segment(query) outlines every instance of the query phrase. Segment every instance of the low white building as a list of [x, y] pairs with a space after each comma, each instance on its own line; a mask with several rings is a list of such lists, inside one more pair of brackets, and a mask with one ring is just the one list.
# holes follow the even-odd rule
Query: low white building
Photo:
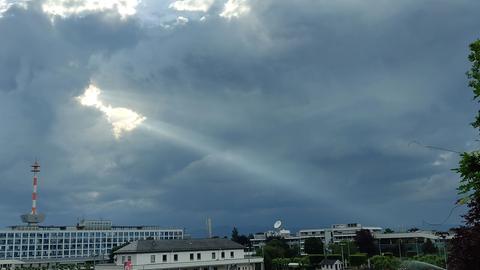
[[320, 266], [320, 270], [344, 270], [342, 262], [339, 260], [325, 259], [321, 261]]
[[136, 241], [114, 252], [115, 255], [114, 264], [105, 264], [96, 266], [96, 270], [114, 270], [127, 269], [131, 270], [146, 269], [181, 269], [204, 270], [263, 270], [263, 258], [247, 256], [244, 250], [244, 246], [227, 239], [217, 238], [213, 239], [164, 240], [142, 240]]

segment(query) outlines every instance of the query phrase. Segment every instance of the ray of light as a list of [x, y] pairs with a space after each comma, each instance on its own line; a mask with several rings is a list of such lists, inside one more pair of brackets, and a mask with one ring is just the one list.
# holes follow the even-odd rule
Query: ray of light
[[301, 180], [297, 175], [281, 168], [278, 163], [273, 169], [271, 165], [265, 162], [260, 158], [245, 153], [241, 153], [230, 150], [223, 146], [200, 134], [162, 122], [156, 121], [149, 121], [141, 125], [143, 128], [156, 135], [174, 142], [182, 146], [186, 146], [205, 155], [210, 155], [219, 158], [224, 162], [256, 176], [266, 182], [266, 184], [278, 186], [291, 190], [308, 197], [319, 199], [319, 197], [328, 197], [328, 193], [322, 193], [314, 192], [309, 188], [305, 188], [300, 184]]

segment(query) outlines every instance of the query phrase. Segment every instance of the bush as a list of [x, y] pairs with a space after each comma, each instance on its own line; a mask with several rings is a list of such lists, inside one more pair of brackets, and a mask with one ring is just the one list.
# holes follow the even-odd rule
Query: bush
[[367, 254], [363, 253], [359, 253], [357, 254], [353, 254], [349, 256], [349, 264], [352, 266], [359, 266], [367, 264], [368, 258]]
[[393, 253], [391, 252], [383, 252], [382, 255], [388, 257], [393, 257]]
[[371, 262], [375, 270], [397, 270], [401, 264], [400, 260], [394, 257], [386, 256], [381, 256], [377, 255], [372, 257]]
[[417, 252], [413, 251], [407, 251], [407, 252], [406, 256], [410, 258], [410, 257], [414, 257], [417, 256]]
[[309, 261], [310, 265], [314, 266], [319, 265], [321, 261], [325, 258], [324, 255], [309, 255], [307, 256]]
[[444, 258], [441, 257], [437, 255], [425, 255], [423, 256], [416, 256], [412, 259], [419, 261], [427, 263], [441, 267], [445, 267], [445, 263]]
[[342, 258], [342, 255], [340, 254], [327, 254], [327, 259], [340, 260], [341, 262]]

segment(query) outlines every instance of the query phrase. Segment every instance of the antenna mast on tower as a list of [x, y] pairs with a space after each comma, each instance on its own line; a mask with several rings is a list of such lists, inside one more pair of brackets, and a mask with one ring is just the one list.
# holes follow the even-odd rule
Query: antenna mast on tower
[[37, 160], [36, 160], [32, 166], [31, 165], [32, 169], [31, 172], [33, 172], [33, 181], [32, 202], [32, 206], [30, 214], [25, 214], [21, 216], [22, 221], [26, 223], [30, 226], [38, 226], [38, 223], [43, 222], [45, 218], [44, 214], [37, 213], [37, 207], [36, 203], [37, 199], [38, 175], [40, 171], [40, 166]]

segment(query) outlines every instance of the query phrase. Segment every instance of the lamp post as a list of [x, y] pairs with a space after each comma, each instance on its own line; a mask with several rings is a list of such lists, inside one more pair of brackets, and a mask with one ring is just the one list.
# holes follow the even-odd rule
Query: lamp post
[[419, 255], [418, 240], [418, 239], [419, 238], [415, 238], [416, 251], [417, 255], [418, 257]]
[[398, 242], [399, 246], [398, 245], [399, 249], [399, 253], [400, 261], [402, 259], [401, 244], [401, 243], [402, 242], [400, 238]]
[[346, 265], [345, 264], [344, 254], [343, 247], [345, 245], [344, 243], [340, 243], [341, 248], [342, 262], [342, 267], [344, 270]]
[[445, 233], [441, 233], [440, 236], [443, 240], [444, 256], [445, 266], [447, 270], [448, 268], [447, 259], [447, 255], [446, 246], [447, 244], [446, 239], [446, 235]]
[[97, 254], [98, 253], [94, 253], [93, 256], [93, 270], [95, 270], [95, 261]]

